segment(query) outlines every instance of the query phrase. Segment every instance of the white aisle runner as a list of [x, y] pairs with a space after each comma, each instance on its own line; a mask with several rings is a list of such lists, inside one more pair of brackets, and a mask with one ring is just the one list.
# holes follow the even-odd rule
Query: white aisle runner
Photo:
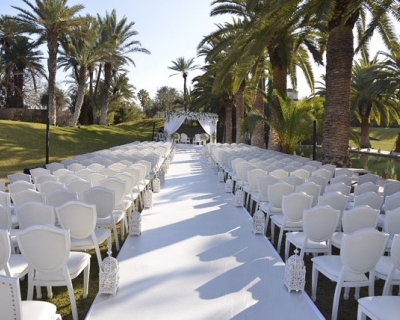
[[161, 192], [153, 195], [153, 208], [144, 210], [142, 214], [142, 233], [139, 237], [129, 236], [119, 254], [118, 258], [120, 265], [120, 285], [116, 296], [98, 295], [86, 318], [91, 320], [104, 319], [138, 319], [142, 320], [163, 319], [214, 319], [218, 320], [233, 319], [324, 319], [306, 294], [293, 292], [289, 293], [283, 283], [284, 265], [272, 246], [265, 237], [252, 234], [251, 221], [245, 210], [234, 206], [233, 195], [224, 193], [224, 184], [217, 182], [217, 175], [211, 171], [201, 157], [198, 149], [182, 149], [177, 152], [166, 176], [166, 180], [161, 186]]

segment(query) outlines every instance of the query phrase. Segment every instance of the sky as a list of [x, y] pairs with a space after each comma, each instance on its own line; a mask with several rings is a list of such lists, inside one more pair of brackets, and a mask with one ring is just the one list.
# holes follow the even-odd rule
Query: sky
[[[172, 70], [168, 69], [179, 56], [186, 59], [195, 58], [195, 63], [199, 65], [205, 64], [203, 58], [197, 56], [197, 46], [205, 36], [216, 30], [216, 24], [232, 20], [228, 15], [210, 17], [211, 8], [211, 0], [81, 0], [69, 0], [68, 5], [84, 4], [85, 9], [80, 13], [105, 16], [106, 12], [110, 12], [115, 9], [119, 20], [125, 16], [129, 22], [136, 22], [132, 29], [139, 33], [133, 39], [140, 42], [143, 47], [150, 51], [150, 55], [139, 52], [129, 55], [135, 61], [135, 66], [131, 65], [127, 67], [129, 77], [137, 92], [142, 89], [147, 90], [152, 98], [160, 87], [165, 86], [174, 87], [179, 91], [183, 91], [183, 79], [181, 75], [170, 76], [176, 73]], [[11, 4], [25, 9], [29, 8], [22, 0], [2, 0], [0, 4], [0, 13], [16, 15], [18, 11], [11, 8]], [[311, 93], [300, 72], [298, 72], [298, 90], [300, 99]], [[202, 73], [199, 69], [188, 73], [188, 87], [190, 87], [192, 78]], [[314, 67], [316, 81], [320, 80], [321, 75], [324, 71], [324, 67]], [[56, 78], [61, 87], [66, 75], [60, 70]], [[372, 47], [382, 48], [374, 44]], [[42, 52], [46, 52], [46, 48], [43, 48]]]

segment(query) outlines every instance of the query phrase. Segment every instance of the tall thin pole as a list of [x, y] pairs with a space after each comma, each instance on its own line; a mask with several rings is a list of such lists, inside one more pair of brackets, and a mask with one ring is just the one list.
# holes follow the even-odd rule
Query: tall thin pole
[[317, 138], [316, 121], [317, 120], [314, 120], [313, 123], [313, 160], [316, 160], [316, 154]]
[[49, 164], [49, 151], [50, 153], [49, 147], [50, 129], [49, 109], [49, 108], [50, 107], [47, 107], [47, 111], [46, 128], [46, 164]]

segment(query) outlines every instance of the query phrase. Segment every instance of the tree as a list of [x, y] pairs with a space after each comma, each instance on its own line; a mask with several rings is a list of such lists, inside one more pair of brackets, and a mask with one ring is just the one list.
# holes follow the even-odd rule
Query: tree
[[166, 111], [175, 110], [176, 108], [175, 101], [179, 100], [179, 95], [178, 91], [174, 88], [166, 86], [163, 86], [157, 90], [154, 101], [153, 100], [152, 112], [152, 116], [153, 116], [158, 112], [162, 112]]
[[148, 50], [141, 47], [140, 41], [132, 40], [130, 39], [138, 34], [138, 32], [133, 30], [134, 22], [128, 22], [126, 17], [124, 17], [119, 21], [115, 10], [113, 10], [110, 15], [108, 12], [104, 18], [98, 15], [98, 20], [101, 26], [101, 29], [99, 42], [107, 46], [107, 50], [105, 51], [101, 60], [104, 64], [104, 85], [102, 93], [102, 104], [99, 124], [105, 125], [107, 117], [109, 100], [109, 91], [111, 84], [113, 74], [119, 68], [125, 64], [130, 63], [134, 65], [134, 61], [128, 56], [129, 53], [140, 52], [150, 54]]
[[77, 86], [76, 93], [75, 104], [73, 110], [73, 116], [69, 125], [72, 126], [76, 126], [78, 122], [81, 113], [81, 109], [84, 101], [89, 73], [89, 67], [94, 65], [100, 58], [103, 52], [104, 47], [100, 45], [96, 45], [99, 27], [97, 22], [94, 18], [87, 16], [85, 21], [78, 28], [80, 33], [85, 36], [80, 38], [66, 35], [60, 38], [62, 49], [60, 53], [60, 67], [64, 67], [64, 71], [71, 69]]
[[175, 61], [171, 61], [173, 65], [169, 67], [168, 68], [168, 69], [173, 70], [179, 72], [170, 76], [181, 74], [184, 80], [183, 90], [184, 106], [184, 110], [187, 111], [187, 104], [188, 106], [187, 97], [187, 86], [186, 84], [189, 71], [192, 71], [198, 69], [199, 67], [198, 65], [194, 65], [194, 58], [191, 58], [187, 60], [186, 61], [184, 57], [179, 57]]
[[140, 89], [138, 92], [137, 96], [142, 110], [146, 115], [146, 116], [150, 117], [150, 111], [152, 103], [149, 92], [148, 91], [144, 89]]
[[29, 7], [31, 11], [18, 7], [12, 6], [20, 12], [16, 18], [22, 23], [24, 31], [31, 34], [35, 34], [39, 35], [39, 40], [46, 41], [48, 50], [48, 89], [49, 103], [48, 107], [50, 124], [56, 125], [56, 110], [55, 99], [57, 63], [58, 46], [59, 36], [73, 32], [74, 27], [79, 26], [83, 20], [75, 15], [85, 7], [82, 5], [76, 5], [69, 7], [66, 0], [35, 0], [34, 4], [27, 0], [21, 0]]

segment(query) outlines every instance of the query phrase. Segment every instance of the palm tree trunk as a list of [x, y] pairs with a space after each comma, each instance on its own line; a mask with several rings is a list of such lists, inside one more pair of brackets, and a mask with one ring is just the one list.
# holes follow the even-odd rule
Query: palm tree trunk
[[17, 71], [14, 77], [15, 93], [15, 102], [14, 100], [15, 106], [13, 107], [23, 109], [24, 107], [23, 88], [24, 90], [24, 71], [25, 67], [21, 65], [22, 66], [17, 66]]
[[[251, 139], [251, 144], [258, 147], [263, 148], [265, 147], [264, 134], [264, 121], [258, 121], [253, 131], [253, 133]], [[264, 78], [260, 78], [258, 82], [258, 89], [256, 92], [256, 98], [254, 104], [254, 108], [256, 112], [257, 110], [260, 114], [264, 115], [264, 98], [263, 93], [265, 89], [265, 80]]]
[[187, 86], [186, 88], [187, 77], [186, 73], [183, 73], [184, 83], [183, 93], [184, 97], [183, 95], [184, 103], [184, 109], [186, 113], [187, 110]]
[[337, 22], [331, 20], [327, 46], [326, 85], [326, 94], [324, 126], [322, 149], [322, 162], [333, 164], [339, 167], [349, 167], [351, 163], [349, 152], [350, 122], [350, 95], [353, 57], [354, 53], [353, 46], [353, 31], [354, 21], [349, 20], [345, 25], [340, 25], [340, 17]]
[[369, 136], [369, 115], [362, 115], [361, 120], [361, 136], [360, 147], [363, 148], [371, 148], [371, 144]]
[[57, 35], [52, 33], [48, 33], [47, 37], [48, 47], [48, 70], [49, 74], [48, 83], [48, 111], [49, 123], [52, 125], [56, 125], [57, 121], [56, 98], [55, 92], [56, 84], [57, 61], [58, 43], [57, 39]]
[[70, 123], [70, 126], [76, 126], [81, 113], [82, 105], [83, 105], [86, 88], [87, 74], [87, 69], [85, 66], [81, 66], [80, 71], [79, 69], [78, 83], [78, 87], [76, 100], [75, 104], [74, 113]]
[[[286, 68], [283, 63], [277, 50], [273, 50], [270, 54], [270, 61], [272, 66], [273, 78], [273, 89], [278, 91], [282, 95], [286, 95], [287, 87], [287, 73]], [[271, 119], [269, 120], [273, 123], [281, 122], [283, 117], [282, 115], [280, 103], [278, 97], [274, 96], [272, 102], [272, 106], [270, 114]], [[276, 130], [271, 127], [269, 133], [268, 145], [268, 149], [278, 151], [282, 151], [282, 147], [280, 139], [278, 134]]]
[[111, 83], [112, 69], [112, 65], [109, 63], [105, 63], [104, 68], [104, 86], [102, 94], [102, 105], [100, 118], [99, 123], [101, 125], [106, 125], [107, 123], [107, 119], [109, 100], [109, 90]]
[[235, 96], [236, 114], [236, 143], [244, 143], [245, 141], [245, 137], [241, 132], [241, 127], [244, 120], [244, 93], [246, 86], [246, 80], [242, 80], [241, 84], [238, 91]]
[[224, 100], [225, 100], [225, 143], [232, 143], [232, 113], [233, 101], [231, 97], [227, 95]]

